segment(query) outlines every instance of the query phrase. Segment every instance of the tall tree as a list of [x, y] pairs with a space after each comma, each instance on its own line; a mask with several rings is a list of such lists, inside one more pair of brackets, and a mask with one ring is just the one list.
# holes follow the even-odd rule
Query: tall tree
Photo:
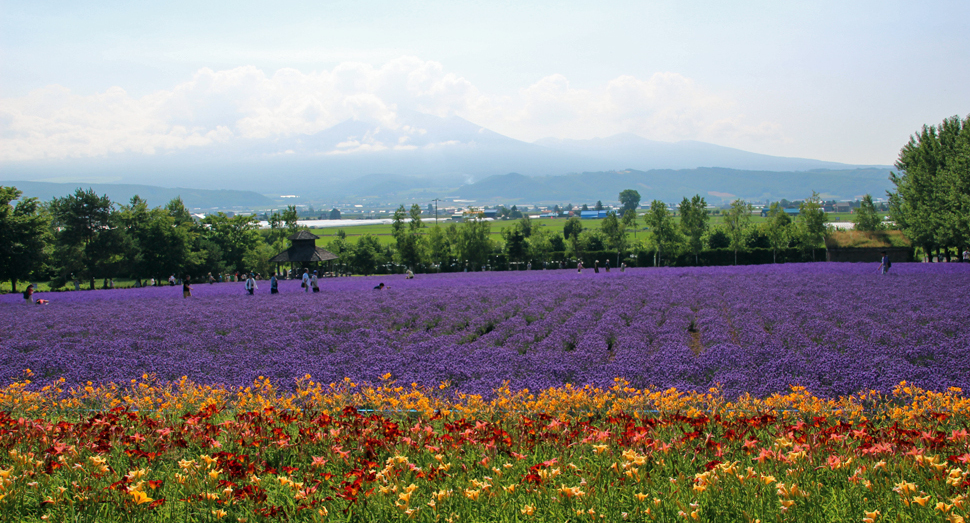
[[98, 241], [100, 236], [111, 230], [111, 220], [112, 204], [107, 195], [99, 196], [91, 189], [85, 191], [79, 188], [72, 195], [53, 199], [50, 205], [54, 227], [57, 231], [55, 256], [60, 268], [59, 282], [66, 280], [70, 273], [89, 280], [91, 289], [95, 288], [94, 278], [100, 274], [99, 267], [106, 252], [103, 246], [114, 242], [106, 241]]
[[471, 264], [471, 269], [485, 265], [492, 248], [492, 244], [489, 237], [491, 228], [488, 222], [477, 216], [472, 216], [462, 223], [455, 249], [460, 260]]
[[637, 234], [638, 220], [638, 216], [635, 210], [629, 209], [624, 212], [622, 218], [623, 225], [627, 228], [632, 229], [634, 233], [634, 237], [635, 239]]
[[748, 227], [750, 223], [751, 211], [751, 206], [743, 200], [739, 199], [732, 202], [731, 207], [724, 213], [724, 219], [725, 231], [730, 239], [730, 245], [734, 252], [735, 264], [737, 266], [737, 252], [746, 248], [745, 240]]
[[813, 191], [812, 196], [801, 203], [799, 209], [798, 226], [803, 239], [803, 243], [807, 248], [811, 248], [812, 252], [813, 261], [815, 261], [815, 248], [822, 244], [826, 230], [826, 224], [827, 218], [824, 211], [820, 197], [817, 193]]
[[707, 204], [704, 198], [696, 195], [690, 199], [684, 197], [680, 205], [680, 225], [681, 231], [686, 238], [688, 247], [695, 257], [695, 265], [698, 264], [698, 256], [703, 247], [702, 239], [708, 227], [708, 217], [706, 209]]
[[[0, 187], [0, 280], [11, 280], [12, 292], [17, 292], [17, 282], [26, 280], [43, 269], [48, 257], [48, 246], [50, 242], [50, 216], [35, 197], [20, 199], [22, 193], [14, 187]], [[19, 199], [15, 206], [11, 204]]]
[[665, 203], [659, 200], [653, 200], [650, 205], [650, 208], [644, 216], [644, 220], [645, 224], [649, 229], [650, 236], [657, 249], [657, 256], [655, 265], [659, 265], [667, 251], [678, 241], [678, 232], [672, 216]]
[[581, 251], [581, 244], [579, 239], [583, 229], [582, 221], [579, 217], [573, 216], [566, 221], [564, 225], [563, 232], [564, 238], [568, 244], [572, 247], [573, 253], [578, 255]]
[[615, 211], [610, 211], [601, 223], [600, 230], [605, 237], [609, 248], [616, 251], [619, 255], [626, 247], [626, 234], [625, 225], [619, 220]]
[[253, 268], [246, 265], [246, 257], [264, 243], [258, 231], [258, 222], [254, 216], [238, 215], [230, 217], [221, 212], [214, 215], [208, 215], [202, 221], [204, 228], [203, 238], [216, 244], [222, 253], [226, 269], [245, 272]]
[[627, 189], [619, 192], [619, 202], [621, 203], [623, 212], [630, 211], [636, 211], [641, 200], [641, 197], [638, 191], [631, 189]]
[[783, 207], [777, 202], [771, 204], [768, 215], [768, 219], [764, 226], [765, 233], [771, 246], [773, 253], [773, 263], [777, 262], [776, 255], [778, 250], [788, 246], [790, 239], [791, 219]]
[[920, 133], [910, 137], [909, 141], [901, 150], [895, 166], [899, 172], [891, 174], [890, 179], [896, 186], [896, 191], [889, 192], [890, 216], [912, 241], [929, 253], [935, 248], [964, 244], [970, 241], [970, 219], [966, 218], [970, 210], [970, 129], [970, 116], [963, 120], [956, 116], [944, 120], [939, 126], [924, 126]]
[[594, 210], [599, 211], [604, 209], [604, 207], [601, 200], [598, 200], [595, 206]]
[[874, 205], [871, 195], [866, 194], [862, 199], [858, 210], [855, 217], [855, 230], [869, 232], [883, 229], [882, 220]]

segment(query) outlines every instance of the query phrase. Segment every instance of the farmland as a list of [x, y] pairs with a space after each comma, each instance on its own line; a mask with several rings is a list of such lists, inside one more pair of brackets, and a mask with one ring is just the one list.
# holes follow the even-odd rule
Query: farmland
[[914, 521], [957, 522], [968, 516], [970, 402], [962, 393], [970, 384], [970, 298], [951, 290], [970, 284], [970, 268], [962, 264], [895, 264], [889, 276], [876, 275], [871, 265], [822, 263], [706, 268], [462, 273], [322, 280], [322, 293], [306, 295], [293, 280], [283, 282], [280, 295], [245, 295], [241, 284], [198, 285], [188, 300], [178, 287], [40, 294], [52, 303], [28, 307], [16, 296], [0, 296], [0, 477], [0, 521], [712, 521]]

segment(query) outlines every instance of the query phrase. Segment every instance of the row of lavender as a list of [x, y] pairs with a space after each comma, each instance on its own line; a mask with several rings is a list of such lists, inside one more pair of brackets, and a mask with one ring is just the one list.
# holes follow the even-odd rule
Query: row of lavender
[[[268, 295], [268, 283], [248, 297], [240, 284], [197, 285], [191, 299], [182, 299], [180, 287], [51, 294], [49, 306], [26, 306], [15, 295], [0, 298], [0, 384], [10, 383], [29, 367], [41, 383], [64, 376], [69, 383], [126, 381], [147, 372], [166, 380], [186, 376], [199, 382], [244, 385], [264, 375], [286, 386], [305, 373], [324, 383], [347, 378], [374, 381], [388, 371], [399, 381], [435, 385], [445, 380], [463, 392], [487, 393], [507, 379], [514, 388], [538, 389], [567, 383], [608, 385], [621, 376], [636, 385], [701, 390], [718, 384], [728, 393], [766, 395], [799, 384], [828, 397], [872, 388], [886, 390], [904, 379], [932, 389], [970, 386], [970, 298], [961, 289], [970, 288], [970, 267], [962, 265], [897, 264], [889, 276], [878, 275], [870, 264], [792, 264], [779, 266], [686, 269], [640, 269], [607, 273], [548, 271], [430, 275], [416, 279], [358, 278], [323, 280], [321, 294], [304, 294], [295, 281], [283, 282], [280, 295]], [[389, 284], [387, 291], [373, 291], [379, 280]]]

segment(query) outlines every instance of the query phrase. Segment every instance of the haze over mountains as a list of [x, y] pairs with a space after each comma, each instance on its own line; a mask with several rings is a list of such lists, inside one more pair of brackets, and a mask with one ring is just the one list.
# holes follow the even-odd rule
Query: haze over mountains
[[106, 182], [192, 188], [249, 190], [269, 195], [295, 194], [306, 200], [330, 200], [365, 197], [410, 199], [450, 195], [463, 198], [538, 201], [615, 199], [619, 189], [638, 188], [645, 199], [675, 199], [695, 193], [715, 198], [802, 198], [814, 190], [837, 199], [853, 198], [868, 192], [880, 198], [889, 187], [887, 166], [856, 166], [817, 160], [763, 155], [697, 141], [657, 142], [628, 133], [588, 140], [543, 139], [531, 144], [504, 136], [456, 116], [440, 117], [416, 112], [398, 111], [396, 121], [349, 120], [311, 135], [296, 134], [280, 139], [251, 140], [235, 139], [212, 145], [156, 154], [121, 154], [97, 158], [36, 162], [13, 162], [0, 165], [0, 181], [22, 180], [69, 182]]

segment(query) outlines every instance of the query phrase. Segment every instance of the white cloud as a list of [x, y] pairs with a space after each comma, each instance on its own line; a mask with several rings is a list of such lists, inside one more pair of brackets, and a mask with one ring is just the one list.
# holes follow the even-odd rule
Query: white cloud
[[[547, 76], [509, 96], [487, 96], [463, 77], [446, 71], [440, 63], [402, 56], [379, 67], [348, 61], [325, 71], [306, 73], [293, 69], [281, 69], [270, 75], [252, 66], [216, 71], [201, 68], [189, 81], [136, 99], [119, 86], [91, 95], [78, 95], [58, 85], [32, 91], [25, 97], [0, 99], [0, 161], [11, 161], [100, 156], [125, 152], [156, 154], [242, 140], [268, 141], [300, 135], [311, 135], [353, 118], [378, 125], [364, 136], [349, 137], [331, 152], [339, 154], [419, 147], [401, 136], [423, 136], [427, 130], [409, 127], [398, 114], [403, 109], [441, 116], [456, 115], [517, 139], [533, 140], [541, 137], [586, 138], [629, 132], [660, 140], [692, 139], [711, 140], [726, 139], [775, 140], [782, 136], [778, 125], [768, 122], [749, 122], [731, 99], [706, 90], [678, 73], [658, 73], [645, 80], [623, 75], [593, 89], [577, 89], [562, 75]], [[395, 133], [390, 146], [375, 138], [382, 128]], [[425, 144], [434, 147], [451, 143]]]

